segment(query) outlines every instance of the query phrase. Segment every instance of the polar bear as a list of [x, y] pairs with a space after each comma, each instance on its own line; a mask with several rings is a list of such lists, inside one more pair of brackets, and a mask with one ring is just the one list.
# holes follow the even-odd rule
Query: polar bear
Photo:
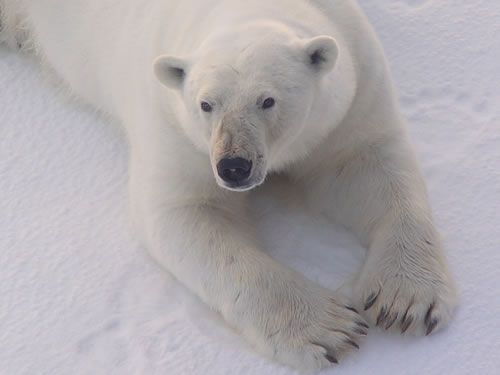
[[[356, 347], [371, 325], [404, 333], [429, 334], [448, 324], [456, 304], [456, 293], [431, 216], [426, 189], [407, 137], [383, 51], [371, 27], [355, 0], [125, 0], [0, 0], [2, 23], [1, 39], [15, 45], [22, 42], [79, 97], [122, 122], [130, 142], [130, 205], [134, 224], [152, 256], [166, 269], [220, 314], [262, 353], [285, 364], [310, 372], [336, 363]], [[275, 173], [285, 174], [304, 191], [309, 206], [351, 229], [368, 249], [366, 261], [354, 285], [351, 302], [270, 258], [260, 247], [246, 218], [246, 201], [250, 191]]]

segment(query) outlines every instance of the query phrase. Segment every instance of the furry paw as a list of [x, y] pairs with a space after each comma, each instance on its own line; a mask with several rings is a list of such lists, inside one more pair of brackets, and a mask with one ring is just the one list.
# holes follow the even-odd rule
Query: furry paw
[[[269, 334], [267, 346], [272, 347], [274, 358], [283, 363], [305, 371], [315, 371], [337, 363], [351, 351], [359, 348], [359, 339], [367, 334], [368, 326], [354, 308], [337, 304], [334, 299], [317, 306], [308, 306], [309, 316], [298, 315], [292, 318], [288, 325]], [[291, 310], [288, 314], [293, 313]]]
[[[262, 353], [284, 364], [306, 372], [317, 371], [326, 367], [336, 364], [350, 352], [359, 348], [360, 339], [368, 334], [368, 325], [355, 308], [345, 304], [333, 296], [333, 292], [310, 283], [305, 290], [292, 284], [287, 286], [286, 290], [273, 290], [274, 297], [265, 301], [262, 297], [259, 302], [265, 304], [258, 306], [255, 302], [252, 308], [252, 318], [245, 323], [240, 319], [238, 325], [243, 329], [243, 333], [257, 348]], [[247, 310], [247, 320], [251, 311]], [[260, 313], [254, 310], [256, 306]]]
[[386, 330], [396, 330], [405, 333], [417, 335], [428, 335], [446, 326], [451, 319], [457, 300], [455, 290], [451, 282], [446, 281], [445, 277], [440, 278], [434, 277], [429, 279], [434, 281], [415, 279], [403, 274], [387, 275], [382, 274], [377, 277], [361, 278], [355, 287], [356, 299], [366, 319], [372, 324]]

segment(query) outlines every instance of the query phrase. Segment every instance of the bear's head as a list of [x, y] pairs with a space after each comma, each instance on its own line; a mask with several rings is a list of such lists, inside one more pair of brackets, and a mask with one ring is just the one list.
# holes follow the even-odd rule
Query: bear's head
[[318, 36], [310, 38], [299, 38], [284, 27], [254, 26], [244, 26], [238, 31], [220, 33], [207, 38], [196, 52], [187, 57], [161, 56], [156, 59], [154, 66], [156, 76], [163, 85], [178, 92], [182, 101], [181, 127], [196, 147], [209, 155], [217, 183], [227, 189], [237, 191], [249, 190], [261, 184], [270, 170], [278, 170], [297, 158], [297, 150], [292, 149], [297, 145], [301, 148], [314, 147], [300, 144], [302, 138], [308, 143], [307, 137], [302, 137], [304, 132], [313, 133], [315, 125], [311, 111], [323, 78], [334, 68], [338, 55], [338, 46], [331, 36]]

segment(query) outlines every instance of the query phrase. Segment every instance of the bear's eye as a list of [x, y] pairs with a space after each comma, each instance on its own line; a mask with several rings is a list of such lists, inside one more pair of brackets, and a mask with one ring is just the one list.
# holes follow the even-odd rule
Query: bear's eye
[[202, 103], [201, 101], [201, 109], [205, 112], [209, 113], [212, 112], [213, 108], [212, 107], [209, 103], [203, 101]]
[[266, 99], [265, 99], [262, 105], [262, 109], [268, 109], [274, 107], [275, 103], [275, 99], [271, 97], [270, 97]]

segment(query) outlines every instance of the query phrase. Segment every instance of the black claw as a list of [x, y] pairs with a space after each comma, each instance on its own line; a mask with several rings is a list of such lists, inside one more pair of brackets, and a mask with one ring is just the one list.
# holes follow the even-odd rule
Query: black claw
[[359, 345], [355, 342], [353, 340], [347, 339], [349, 340], [344, 341], [348, 344], [352, 346], [357, 349], [359, 349]]
[[393, 325], [396, 321], [398, 316], [397, 314], [393, 314], [386, 323], [385, 328], [387, 330], [393, 326]]
[[357, 313], [355, 314], [359, 314], [358, 310], [351, 306], [347, 306], [346, 304], [345, 308], [351, 311]]
[[354, 332], [355, 333], [362, 336], [366, 336], [367, 335], [367, 331], [359, 327], [353, 330]]
[[435, 306], [435, 304], [433, 303], [430, 305], [425, 317], [425, 323], [428, 327], [429, 326], [431, 318], [431, 315]]
[[406, 316], [406, 314], [402, 321], [401, 326], [402, 333], [404, 334], [408, 329], [412, 323], [414, 319], [412, 316]]
[[331, 363], [333, 363], [338, 364], [338, 360], [334, 357], [330, 355], [326, 354], [328, 355], [325, 355], [325, 358]]
[[426, 336], [430, 335], [433, 332], [437, 325], [439, 321], [437, 318], [435, 318], [431, 320], [427, 324], [426, 322], [427, 326]]
[[360, 321], [355, 322], [360, 326], [366, 329], [369, 329], [369, 325], [364, 322]]
[[382, 307], [379, 314], [377, 318], [376, 325], [378, 326], [383, 323], [386, 319], [388, 315], [388, 312], [385, 306], [383, 307]]
[[334, 354], [334, 353], [333, 349], [331, 349], [321, 344], [314, 342], [311, 343], [315, 345], [321, 347], [325, 350], [326, 354], [324, 355], [327, 360], [331, 363], [339, 364], [338, 363], [338, 361]]
[[366, 311], [372, 307], [376, 301], [380, 293], [380, 291], [377, 293], [372, 293], [367, 299], [365, 303], [364, 310], [365, 311]]
[[404, 323], [406, 320], [408, 315], [409, 307], [408, 307], [404, 314], [402, 318], [401, 323]]

